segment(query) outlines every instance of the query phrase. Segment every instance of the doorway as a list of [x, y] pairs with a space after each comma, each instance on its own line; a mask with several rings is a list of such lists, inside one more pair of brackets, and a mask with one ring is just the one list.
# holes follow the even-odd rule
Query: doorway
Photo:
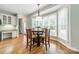
[[24, 19], [20, 18], [19, 19], [19, 34], [26, 34], [26, 21]]
[[22, 34], [22, 18], [19, 18], [19, 34]]

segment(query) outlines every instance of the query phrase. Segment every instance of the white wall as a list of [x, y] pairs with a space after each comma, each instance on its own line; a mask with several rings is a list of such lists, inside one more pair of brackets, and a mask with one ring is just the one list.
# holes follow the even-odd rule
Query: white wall
[[26, 28], [31, 28], [32, 26], [32, 21], [31, 17], [27, 17], [26, 24], [27, 25]]
[[70, 19], [71, 22], [71, 46], [79, 49], [79, 5], [75, 4], [73, 4], [72, 6], [71, 4], [70, 17], [71, 21]]

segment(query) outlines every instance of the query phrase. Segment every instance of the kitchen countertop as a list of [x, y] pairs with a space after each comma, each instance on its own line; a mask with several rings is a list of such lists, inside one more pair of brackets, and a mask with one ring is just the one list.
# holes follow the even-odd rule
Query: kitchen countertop
[[17, 29], [7, 29], [5, 30], [0, 30], [0, 32], [8, 32], [13, 31], [17, 31]]
[[10, 24], [5, 24], [7, 25], [0, 25], [0, 32], [8, 32], [13, 31], [17, 31], [16, 27]]

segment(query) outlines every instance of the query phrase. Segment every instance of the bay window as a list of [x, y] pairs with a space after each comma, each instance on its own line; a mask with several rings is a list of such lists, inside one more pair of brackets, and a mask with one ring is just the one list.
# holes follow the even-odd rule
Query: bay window
[[[55, 13], [49, 14], [51, 15], [44, 16], [42, 20], [40, 21], [36, 21], [34, 17], [32, 20], [32, 27], [35, 27], [39, 26], [43, 28], [50, 28], [50, 35], [53, 36], [57, 37], [58, 35], [58, 38], [65, 40], [69, 39], [68, 38], [67, 33], [68, 35], [68, 8], [64, 8], [58, 11]], [[56, 13], [58, 12], [58, 14]], [[57, 26], [57, 24], [58, 24], [58, 25]], [[58, 28], [57, 29], [57, 27], [58, 27]], [[57, 33], [58, 33], [58, 34], [57, 35]]]
[[57, 14], [55, 13], [49, 16], [49, 22], [50, 34], [52, 36], [57, 36]]
[[68, 28], [67, 30], [67, 25], [68, 21], [67, 23], [68, 17], [68, 8], [64, 8], [58, 12], [58, 36], [60, 39], [67, 40], [67, 34]]

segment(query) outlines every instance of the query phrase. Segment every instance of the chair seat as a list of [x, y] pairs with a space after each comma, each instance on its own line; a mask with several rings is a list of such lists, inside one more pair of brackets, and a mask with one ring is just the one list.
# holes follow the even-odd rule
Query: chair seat
[[[45, 35], [41, 35], [40, 37], [45, 39], [46, 38]], [[48, 36], [47, 35], [47, 37], [48, 37]]]
[[32, 35], [32, 38], [36, 38], [37, 36], [36, 35]]

